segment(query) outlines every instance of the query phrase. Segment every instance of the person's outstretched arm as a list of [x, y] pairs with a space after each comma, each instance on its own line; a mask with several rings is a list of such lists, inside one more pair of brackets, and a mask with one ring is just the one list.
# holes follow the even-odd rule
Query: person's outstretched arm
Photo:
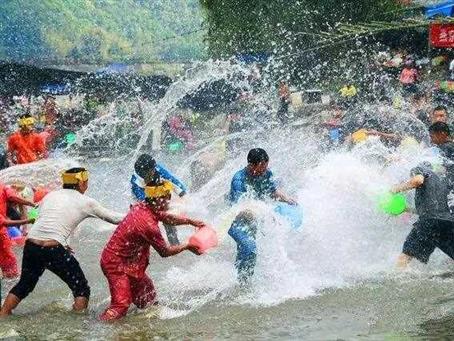
[[279, 190], [277, 190], [273, 193], [272, 197], [277, 200], [283, 202], [284, 202], [290, 205], [297, 205], [297, 203], [295, 200], [288, 196], [283, 192]]
[[148, 231], [148, 233], [144, 234], [144, 238], [148, 240], [150, 244], [158, 253], [162, 257], [169, 257], [180, 253], [186, 250], [190, 251], [197, 255], [200, 255], [200, 253], [196, 247], [188, 244], [188, 243], [171, 246], [167, 245], [158, 227], [156, 222], [152, 222], [150, 228]]
[[32, 207], [36, 207], [39, 205], [27, 200], [22, 198], [15, 195], [12, 195], [8, 197], [8, 201], [9, 201], [16, 204], [29, 206]]
[[284, 193], [283, 191], [279, 190], [273, 174], [270, 170], [267, 176], [269, 176], [268, 181], [268, 186], [270, 190], [272, 198], [279, 201], [284, 202], [290, 205], [297, 205], [297, 202], [293, 199]]
[[420, 174], [413, 176], [409, 181], [396, 185], [391, 190], [392, 193], [396, 193], [408, 191], [414, 189], [421, 187], [424, 183], [424, 176]]
[[24, 199], [16, 194], [16, 192], [12, 189], [8, 187], [6, 187], [6, 191], [7, 199], [8, 201], [16, 204], [29, 206], [32, 207], [36, 207], [39, 206], [31, 201]]
[[168, 213], [159, 213], [159, 219], [165, 224], [174, 226], [183, 225], [191, 225], [195, 227], [200, 228], [206, 225], [203, 221], [201, 221], [182, 216], [172, 214]]
[[21, 225], [30, 224], [34, 223], [35, 220], [33, 219], [26, 219], [12, 220], [8, 218], [1, 216], [0, 217], [0, 226], [16, 226]]
[[161, 257], [169, 257], [180, 253], [186, 250], [187, 250], [197, 255], [200, 255], [200, 253], [196, 247], [191, 246], [188, 244], [181, 244], [173, 246], [168, 246], [165, 248], [160, 249], [156, 249], [156, 250]]
[[104, 207], [99, 203], [95, 200], [91, 198], [89, 198], [88, 207], [89, 205], [89, 215], [93, 217], [96, 217], [112, 224], [117, 224], [121, 222], [125, 216], [125, 214], [119, 213], [108, 209]]
[[381, 137], [385, 139], [398, 141], [402, 138], [398, 135], [393, 133], [388, 133], [382, 132], [375, 130], [368, 130], [366, 135], [377, 136]]

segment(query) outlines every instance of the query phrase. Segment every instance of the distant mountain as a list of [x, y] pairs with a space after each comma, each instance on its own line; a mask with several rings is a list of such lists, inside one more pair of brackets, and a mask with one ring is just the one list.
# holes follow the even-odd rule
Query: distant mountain
[[202, 22], [203, 18], [198, 0], [27, 0], [0, 0], [0, 60], [9, 60], [23, 62], [54, 63], [103, 63], [112, 61], [147, 62], [158, 60], [185, 60], [202, 58], [204, 53]]

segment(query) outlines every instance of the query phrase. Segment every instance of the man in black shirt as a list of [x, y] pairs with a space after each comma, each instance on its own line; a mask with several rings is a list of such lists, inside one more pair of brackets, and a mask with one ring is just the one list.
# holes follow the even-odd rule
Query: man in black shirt
[[443, 163], [446, 170], [446, 176], [448, 183], [449, 192], [448, 197], [448, 205], [452, 213], [454, 209], [454, 144], [450, 135], [450, 129], [447, 123], [441, 122], [436, 122], [429, 127], [429, 131], [432, 144], [436, 145], [439, 148], [441, 156], [443, 157]]
[[415, 202], [416, 212], [419, 217], [412, 230], [404, 243], [402, 253], [399, 257], [397, 265], [401, 268], [405, 268], [414, 257], [424, 263], [428, 262], [430, 256], [437, 247], [454, 260], [454, 217], [449, 211], [447, 195], [448, 195], [448, 185], [445, 172], [445, 168], [440, 164], [433, 164], [425, 162], [411, 170], [411, 179], [407, 182], [401, 184], [393, 188], [392, 192], [396, 193], [415, 189]]

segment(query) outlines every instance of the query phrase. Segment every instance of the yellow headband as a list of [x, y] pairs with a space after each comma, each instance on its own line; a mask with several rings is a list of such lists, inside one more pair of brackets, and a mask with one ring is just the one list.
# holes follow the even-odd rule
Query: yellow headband
[[145, 189], [145, 194], [147, 198], [156, 198], [165, 197], [171, 194], [173, 187], [172, 183], [168, 181], [164, 181], [161, 185], [157, 186], [146, 186]]
[[64, 172], [61, 174], [62, 178], [63, 184], [70, 185], [75, 185], [82, 181], [87, 181], [89, 176], [89, 172], [87, 171], [80, 171], [82, 172], [74, 173], [70, 173]]
[[354, 143], [358, 143], [367, 140], [368, 136], [367, 131], [366, 129], [360, 129], [352, 134], [352, 139]]
[[35, 119], [32, 117], [28, 117], [24, 118], [20, 118], [18, 122], [19, 126], [30, 126], [35, 124]]

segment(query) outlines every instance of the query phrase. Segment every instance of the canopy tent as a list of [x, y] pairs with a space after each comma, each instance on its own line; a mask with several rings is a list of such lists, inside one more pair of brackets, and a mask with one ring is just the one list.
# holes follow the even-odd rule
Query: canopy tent
[[450, 0], [442, 3], [429, 6], [425, 6], [425, 14], [426, 18], [431, 19], [438, 17], [452, 17], [454, 14], [454, 0]]
[[26, 94], [29, 95], [40, 95], [46, 88], [50, 92], [57, 89], [54, 87], [46, 87], [46, 85], [54, 84], [68, 84], [83, 76], [85, 73], [48, 68], [41, 68], [36, 66], [14, 63], [0, 62], [0, 95], [9, 97]]

